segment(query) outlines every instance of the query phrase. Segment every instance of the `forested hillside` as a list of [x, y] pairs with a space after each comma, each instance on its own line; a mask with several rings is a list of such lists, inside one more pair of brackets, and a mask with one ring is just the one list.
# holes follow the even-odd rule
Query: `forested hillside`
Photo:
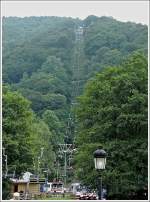
[[[4, 119], [3, 124], [3, 144], [6, 149], [9, 159], [8, 164], [11, 173], [17, 166], [16, 172], [20, 173], [29, 168], [32, 172], [36, 166], [37, 161], [35, 160], [40, 153], [40, 148], [44, 147], [43, 166], [48, 167], [52, 170], [53, 176], [55, 176], [55, 172], [52, 167], [56, 159], [57, 144], [62, 143], [73, 143], [74, 139], [79, 148], [79, 152], [74, 163], [76, 168], [75, 177], [80, 178], [85, 183], [92, 183], [93, 173], [87, 178], [82, 175], [86, 166], [85, 162], [81, 163], [82, 156], [86, 150], [93, 152], [94, 144], [110, 142], [108, 146], [110, 152], [114, 151], [119, 144], [119, 150], [126, 148], [131, 139], [139, 139], [138, 145], [141, 145], [141, 150], [145, 147], [147, 139], [146, 119], [146, 115], [138, 114], [131, 116], [127, 113], [132, 111], [131, 107], [142, 111], [142, 102], [145, 111], [146, 105], [146, 80], [147, 76], [146, 71], [147, 66], [144, 57], [147, 57], [147, 40], [148, 30], [146, 25], [132, 23], [130, 22], [124, 23], [116, 20], [111, 17], [103, 17], [89, 16], [84, 20], [62, 17], [27, 17], [23, 18], [13, 17], [3, 18], [3, 66], [4, 104], [3, 115]], [[85, 93], [79, 100], [77, 108], [72, 107], [74, 101], [77, 102], [75, 97]], [[25, 155], [26, 163], [17, 157], [28, 151]], [[77, 33], [78, 28], [82, 28], [83, 32], [78, 40]], [[135, 129], [131, 132], [133, 121], [137, 124]], [[106, 179], [106, 184], [112, 174], [108, 172]], [[10, 145], [15, 151], [10, 159], [11, 154]], [[90, 147], [84, 148], [87, 143], [92, 143]], [[144, 133], [145, 142], [141, 144], [143, 140], [141, 137]], [[119, 176], [118, 172], [122, 172], [116, 169], [115, 176]], [[139, 129], [138, 120], [143, 124]], [[126, 59], [135, 54], [134, 59]], [[107, 69], [105, 73], [99, 74], [95, 77], [96, 74], [104, 71]], [[142, 127], [145, 127], [145, 132], [141, 133]], [[136, 147], [136, 142], [129, 149]], [[129, 184], [122, 181], [125, 187]], [[113, 122], [117, 115], [119, 115], [118, 119]], [[132, 176], [132, 182], [136, 177], [131, 174]], [[84, 89], [86, 82], [90, 83]], [[68, 121], [71, 115], [74, 119]], [[18, 145], [25, 145], [22, 147], [18, 149]], [[127, 128], [128, 124], [131, 124], [131, 128]], [[114, 144], [114, 137], [118, 139]], [[135, 192], [135, 185], [131, 183]], [[145, 167], [142, 172], [147, 172]], [[129, 191], [126, 187], [125, 194]], [[141, 79], [141, 83], [135, 82]], [[132, 93], [127, 92], [131, 88]], [[99, 116], [95, 116], [97, 110]], [[74, 120], [75, 115], [79, 118]], [[114, 88], [111, 92], [109, 88]], [[111, 166], [112, 161], [109, 166], [111, 171]], [[136, 168], [131, 166], [131, 170]], [[115, 193], [119, 195], [121, 191]], [[16, 119], [17, 123], [12, 120]], [[36, 161], [35, 165], [32, 160]], [[137, 74], [133, 72], [137, 70]], [[120, 154], [125, 152], [122, 150]], [[142, 175], [139, 175], [140, 180]]]
[[67, 117], [68, 109], [70, 105], [70, 101], [72, 90], [72, 79], [73, 69], [76, 64], [74, 64], [75, 46], [75, 29], [80, 25], [84, 27], [84, 40], [81, 46], [82, 50], [80, 57], [79, 72], [76, 79], [81, 79], [84, 81], [80, 83], [82, 85], [94, 74], [107, 66], [119, 64], [127, 56], [136, 50], [141, 50], [147, 53], [147, 27], [139, 24], [131, 23], [123, 23], [107, 17], [103, 17], [99, 18], [95, 16], [90, 16], [83, 21], [78, 19], [54, 17], [36, 17], [18, 18], [12, 17], [3, 19], [3, 77], [4, 83], [10, 83], [13, 90], [18, 90], [28, 99], [32, 102], [31, 104], [32, 108], [38, 115], [42, 115], [47, 110], [53, 110], [62, 123], [62, 128], [66, 127], [64, 121]]

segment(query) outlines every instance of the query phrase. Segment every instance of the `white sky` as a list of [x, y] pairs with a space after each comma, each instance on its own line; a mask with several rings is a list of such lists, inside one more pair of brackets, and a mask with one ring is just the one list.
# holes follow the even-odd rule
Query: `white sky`
[[149, 15], [148, 7], [149, 1], [143, 1], [145, 0], [137, 1], [44, 1], [40, 0], [42, 1], [2, 1], [2, 6], [1, 8], [2, 12], [2, 16], [17, 16], [21, 17], [30, 16], [59, 16], [74, 17], [74, 18], [78, 17], [82, 19], [86, 18], [88, 15], [105, 16], [111, 16], [116, 19], [122, 21], [130, 21], [145, 24], [149, 24], [148, 21], [148, 13]]

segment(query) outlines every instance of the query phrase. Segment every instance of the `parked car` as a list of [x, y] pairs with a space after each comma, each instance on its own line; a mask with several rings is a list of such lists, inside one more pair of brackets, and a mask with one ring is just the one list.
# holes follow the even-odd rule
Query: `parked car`
[[80, 196], [78, 192], [78, 199], [81, 200], [98, 200], [98, 197], [95, 191], [91, 191], [86, 189], [84, 189], [80, 192]]

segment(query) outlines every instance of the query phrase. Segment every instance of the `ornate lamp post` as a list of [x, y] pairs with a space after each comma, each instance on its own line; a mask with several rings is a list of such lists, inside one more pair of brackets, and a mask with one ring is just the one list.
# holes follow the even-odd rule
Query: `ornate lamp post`
[[[98, 149], [92, 154], [94, 155], [94, 159], [95, 169], [99, 171], [102, 170], [106, 169], [105, 168], [106, 162], [106, 157], [107, 153], [102, 149]], [[99, 200], [102, 200], [102, 177], [100, 172], [100, 183], [98, 189], [98, 196]]]

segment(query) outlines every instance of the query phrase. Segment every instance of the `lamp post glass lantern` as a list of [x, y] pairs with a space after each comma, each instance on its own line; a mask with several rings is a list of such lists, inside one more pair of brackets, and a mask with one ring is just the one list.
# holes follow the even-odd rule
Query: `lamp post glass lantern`
[[94, 157], [95, 169], [99, 169], [97, 170], [101, 169], [105, 169], [106, 161], [106, 152], [102, 149], [97, 149], [94, 153]]
[[[94, 155], [94, 159], [95, 169], [98, 170], [103, 170], [105, 169], [106, 161], [106, 152], [102, 149], [98, 149], [92, 154]], [[100, 181], [98, 189], [98, 196], [99, 200], [102, 200], [102, 178], [100, 174]]]

